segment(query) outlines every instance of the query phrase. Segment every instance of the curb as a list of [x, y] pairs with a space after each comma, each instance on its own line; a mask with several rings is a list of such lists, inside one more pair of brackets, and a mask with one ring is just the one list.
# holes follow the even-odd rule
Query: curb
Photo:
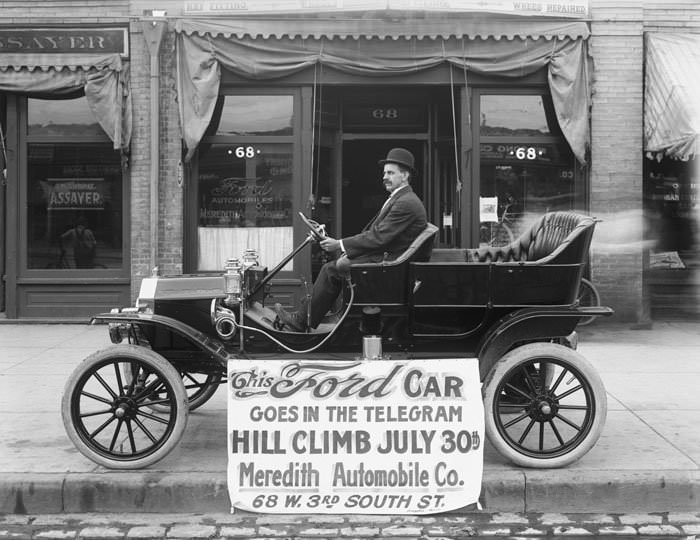
[[[0, 480], [0, 514], [37, 514], [104, 512], [142, 513], [216, 512], [227, 513], [230, 509], [225, 472], [193, 472], [179, 473], [157, 472], [108, 472], [104, 473], [65, 473], [61, 474], [17, 473], [4, 474]], [[480, 500], [485, 511], [491, 512], [596, 513], [696, 512], [700, 498], [700, 471], [669, 471], [661, 472], [616, 471], [534, 470], [492, 471], [486, 469]], [[466, 507], [449, 513], [475, 512], [473, 507]]]

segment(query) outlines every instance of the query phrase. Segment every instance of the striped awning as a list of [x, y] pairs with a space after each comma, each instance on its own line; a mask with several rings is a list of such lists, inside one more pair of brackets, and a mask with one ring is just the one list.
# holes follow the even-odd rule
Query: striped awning
[[541, 39], [588, 38], [590, 33], [587, 23], [579, 21], [567, 21], [535, 20], [528, 18], [517, 18], [441, 17], [415, 17], [403, 16], [372, 18], [302, 18], [290, 16], [285, 18], [198, 19], [182, 19], [177, 21], [176, 30], [187, 35], [246, 38], [331, 39], [424, 39], [453, 38], [511, 40], [518, 38]]
[[586, 23], [534, 19], [521, 17], [501, 18], [413, 16], [406, 14], [398, 18], [294, 18], [182, 19], [175, 21], [179, 103], [183, 138], [190, 158], [210, 122], [218, 95], [222, 68], [246, 79], [258, 81], [275, 80], [320, 65], [358, 77], [383, 77], [416, 73], [446, 63], [462, 71], [508, 78], [524, 77], [541, 69], [548, 69], [548, 80], [559, 124], [577, 159], [584, 164], [589, 142], [590, 69], [587, 42], [589, 31]]
[[666, 34], [648, 33], [646, 37], [646, 65], [645, 88], [644, 129], [644, 149], [648, 156], [659, 159], [665, 156], [685, 160], [700, 154], [700, 34]]

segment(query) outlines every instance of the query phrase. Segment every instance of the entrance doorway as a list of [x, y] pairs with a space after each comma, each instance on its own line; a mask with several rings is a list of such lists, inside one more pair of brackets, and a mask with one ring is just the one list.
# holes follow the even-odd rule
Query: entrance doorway
[[359, 139], [344, 141], [342, 155], [342, 207], [341, 211], [342, 237], [360, 233], [363, 228], [375, 215], [381, 207], [387, 196], [382, 180], [383, 168], [378, 162], [385, 158], [390, 148], [403, 147], [410, 151], [415, 156], [417, 175], [411, 181], [412, 188], [428, 207], [423, 195], [423, 179], [425, 175], [425, 141], [398, 139]]

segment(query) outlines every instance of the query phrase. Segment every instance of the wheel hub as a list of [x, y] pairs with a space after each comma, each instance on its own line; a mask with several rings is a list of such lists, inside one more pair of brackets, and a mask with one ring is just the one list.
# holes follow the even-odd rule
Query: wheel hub
[[123, 399], [116, 402], [113, 408], [113, 413], [116, 418], [123, 419], [133, 419], [136, 415], [138, 408], [132, 400], [128, 399]]
[[532, 401], [529, 412], [530, 417], [537, 421], [544, 422], [550, 421], [551, 419], [555, 417], [558, 411], [558, 404], [556, 400], [550, 396], [543, 395], [539, 395]]

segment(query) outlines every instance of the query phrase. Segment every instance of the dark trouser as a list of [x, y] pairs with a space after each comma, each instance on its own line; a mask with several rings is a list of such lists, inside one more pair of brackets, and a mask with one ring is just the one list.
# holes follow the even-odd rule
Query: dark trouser
[[340, 272], [336, 266], [336, 261], [334, 260], [324, 264], [319, 273], [313, 285], [309, 310], [309, 327], [316, 328], [331, 307], [342, 290], [343, 283], [347, 274]]
[[[349, 275], [350, 264], [354, 263], [379, 262], [386, 259], [386, 255], [369, 254], [369, 255], [360, 256], [351, 260], [344, 256], [336, 260], [325, 263], [321, 269], [313, 285], [309, 309], [309, 327], [316, 328], [331, 307], [342, 290], [343, 283]], [[304, 303], [300, 312], [305, 313]]]

